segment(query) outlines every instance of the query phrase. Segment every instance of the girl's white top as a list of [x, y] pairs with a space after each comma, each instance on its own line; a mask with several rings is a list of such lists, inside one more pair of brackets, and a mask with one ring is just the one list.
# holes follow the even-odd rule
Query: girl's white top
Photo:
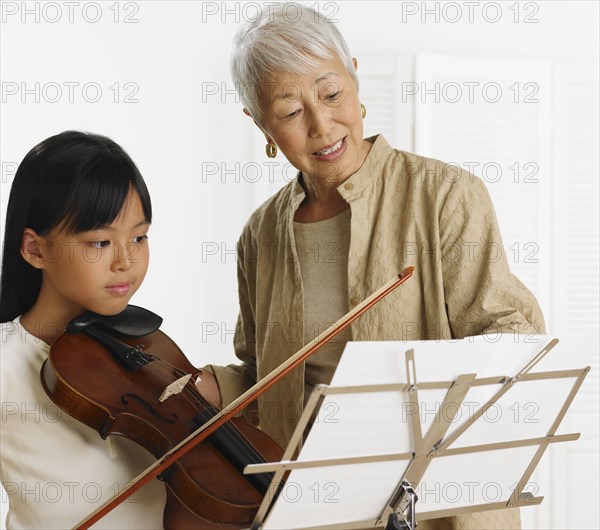
[[[0, 348], [1, 406], [0, 445], [0, 477], [9, 505], [6, 528], [49, 529], [66, 529], [75, 526], [105, 502], [121, 491], [125, 485], [154, 461], [154, 457], [133, 442], [117, 436], [103, 440], [97, 432], [62, 412], [47, 396], [41, 384], [40, 371], [49, 351], [49, 345], [24, 330], [19, 317], [12, 322], [1, 324]], [[117, 529], [157, 529], [163, 527], [163, 514], [166, 498], [165, 485], [155, 480], [144, 487], [93, 526], [93, 528]]]

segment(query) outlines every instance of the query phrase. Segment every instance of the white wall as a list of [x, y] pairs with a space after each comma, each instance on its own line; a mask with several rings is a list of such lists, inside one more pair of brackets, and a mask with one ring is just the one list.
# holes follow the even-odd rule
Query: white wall
[[[139, 166], [148, 183], [153, 199], [155, 215], [150, 235], [151, 267], [145, 283], [132, 302], [160, 313], [165, 319], [164, 328], [198, 366], [210, 361], [223, 364], [233, 360], [231, 341], [236, 312], [235, 241], [247, 217], [270, 189], [265, 166], [257, 183], [249, 163], [263, 160], [262, 141], [256, 128], [242, 113], [227, 70], [232, 37], [244, 17], [254, 17], [257, 3], [176, 1], [81, 2], [70, 11], [63, 2], [2, 2], [1, 38], [2, 119], [0, 125], [0, 159], [2, 166], [0, 210], [2, 227], [14, 168], [33, 145], [50, 135], [71, 128], [106, 134], [124, 146]], [[321, 11], [337, 19], [352, 52], [359, 58], [359, 74], [370, 67], [360, 59], [381, 54], [404, 54], [409, 58], [420, 52], [573, 62], [598, 58], [598, 3], [561, 1], [533, 2], [478, 2], [471, 7], [461, 2], [356, 2], [318, 2]], [[97, 86], [102, 90], [97, 102], [93, 102]], [[68, 86], [74, 87], [71, 99]]]
[[[238, 23], [255, 14], [256, 3], [186, 2], [120, 2], [117, 24], [115, 2], [100, 2], [100, 12], [92, 2], [83, 2], [71, 12], [63, 3], [25, 3], [33, 12], [25, 15], [21, 2], [2, 2], [2, 78], [3, 86], [1, 158], [4, 170], [1, 187], [3, 215], [13, 168], [34, 144], [52, 134], [71, 128], [93, 131], [111, 136], [133, 156], [148, 182], [155, 208], [155, 218], [151, 232], [151, 267], [145, 284], [133, 300], [165, 316], [165, 328], [197, 363], [231, 360], [231, 337], [236, 311], [235, 257], [229, 253], [268, 176], [267, 167], [262, 172], [262, 182], [252, 184], [255, 174], [243, 165], [253, 160], [258, 133], [237, 102], [228, 71], [229, 46]], [[360, 59], [361, 52], [413, 52], [422, 51], [514, 57], [591, 57], [598, 52], [597, 6], [595, 2], [550, 2], [525, 3], [519, 7], [520, 21], [528, 14], [538, 23], [514, 23], [515, 11], [508, 2], [500, 2], [499, 23], [485, 22], [498, 16], [497, 8], [487, 1], [470, 11], [461, 3], [462, 17], [456, 24], [426, 14], [421, 2], [322, 2], [321, 10], [337, 19], [353, 53]], [[457, 18], [457, 10], [436, 2], [426, 5], [451, 19]], [[34, 89], [39, 82], [39, 103], [35, 101], [36, 94], [24, 94], [22, 88]], [[70, 102], [68, 83], [79, 83]], [[103, 91], [97, 103], [86, 102], [96, 97], [95, 86]], [[56, 83], [62, 88], [62, 97], [57, 97]], [[126, 15], [138, 22], [125, 24]]]

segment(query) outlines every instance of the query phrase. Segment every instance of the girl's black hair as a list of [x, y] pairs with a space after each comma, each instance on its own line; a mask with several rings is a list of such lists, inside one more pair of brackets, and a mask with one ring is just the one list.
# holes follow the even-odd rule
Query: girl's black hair
[[40, 235], [45, 236], [56, 227], [72, 233], [78, 233], [103, 227], [111, 224], [121, 211], [131, 187], [138, 193], [146, 220], [150, 224], [152, 215], [151, 200], [143, 178], [135, 164], [123, 149], [109, 138], [99, 135], [75, 131], [67, 131], [46, 139], [31, 149], [18, 167], [11, 190], [7, 210], [0, 288], [0, 322], [11, 321], [28, 310], [36, 301], [41, 287], [42, 273], [24, 260], [20, 253], [24, 228], [30, 228]]

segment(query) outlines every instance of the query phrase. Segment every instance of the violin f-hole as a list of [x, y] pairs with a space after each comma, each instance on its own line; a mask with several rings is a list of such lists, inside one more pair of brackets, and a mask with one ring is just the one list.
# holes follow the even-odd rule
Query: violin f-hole
[[157, 418], [165, 422], [170, 423], [175, 423], [178, 418], [176, 414], [172, 414], [171, 419], [167, 418], [161, 414], [153, 407], [142, 398], [140, 396], [133, 394], [124, 394], [121, 398], [121, 404], [128, 406], [130, 405], [128, 398], [134, 400], [139, 403], [147, 410]]

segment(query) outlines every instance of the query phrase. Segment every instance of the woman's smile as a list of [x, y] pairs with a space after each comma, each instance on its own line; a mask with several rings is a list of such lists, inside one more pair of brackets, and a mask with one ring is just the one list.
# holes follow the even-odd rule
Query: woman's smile
[[312, 154], [320, 161], [329, 162], [337, 159], [343, 155], [347, 148], [346, 137], [344, 137], [333, 144]]

